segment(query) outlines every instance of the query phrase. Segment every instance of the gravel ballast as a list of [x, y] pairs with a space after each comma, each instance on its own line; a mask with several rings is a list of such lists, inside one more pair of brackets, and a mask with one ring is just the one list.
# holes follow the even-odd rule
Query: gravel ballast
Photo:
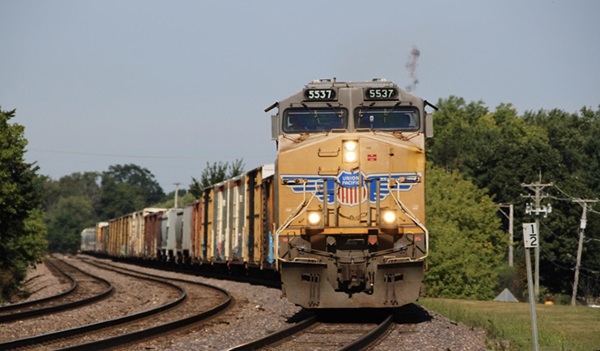
[[[282, 298], [280, 290], [245, 283], [193, 276], [145, 268], [119, 263], [111, 263], [120, 266], [125, 266], [141, 271], [167, 277], [173, 277], [206, 283], [226, 289], [235, 299], [234, 307], [207, 322], [198, 324], [177, 332], [146, 341], [139, 345], [129, 345], [126, 350], [224, 350], [279, 330], [302, 318], [307, 313], [299, 307]], [[427, 310], [428, 317], [410, 326], [411, 332], [405, 332], [400, 324], [372, 350], [388, 351], [395, 350], [433, 350], [456, 351], [487, 350], [487, 341], [484, 331], [471, 328], [448, 319], [433, 312]], [[29, 299], [35, 299], [65, 290], [68, 286], [41, 265], [29, 274], [36, 279], [29, 279], [36, 284]], [[111, 275], [107, 273], [104, 277], [111, 281], [115, 279], [117, 283], [127, 285], [127, 279], [117, 274]], [[93, 319], [111, 318], [115, 315], [97, 316]], [[144, 299], [144, 289], [140, 289], [138, 298]], [[70, 318], [87, 318], [73, 313]], [[102, 314], [102, 308], [95, 313]]]

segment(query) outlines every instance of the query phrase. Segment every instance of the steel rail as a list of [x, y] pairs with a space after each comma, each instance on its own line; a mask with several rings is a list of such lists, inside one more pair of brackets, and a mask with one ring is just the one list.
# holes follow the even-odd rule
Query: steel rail
[[87, 343], [64, 348], [57, 350], [68, 351], [89, 351], [103, 350], [137, 342], [154, 337], [158, 335], [188, 326], [192, 324], [200, 322], [222, 311], [228, 307], [233, 303], [233, 298], [227, 290], [207, 284], [179, 278], [168, 278], [148, 273], [137, 272], [129, 268], [116, 266], [104, 263], [100, 265], [96, 263], [89, 262], [85, 260], [88, 264], [106, 269], [113, 270], [102, 266], [111, 266], [125, 271], [129, 271], [155, 278], [158, 280], [170, 280], [194, 284], [213, 289], [220, 292], [226, 297], [225, 301], [211, 309], [198, 314], [146, 329], [117, 336]]
[[[85, 298], [60, 304], [25, 310], [13, 313], [0, 315], [0, 322], [6, 322], [38, 316], [75, 308], [101, 300], [113, 293], [114, 289], [111, 283], [104, 279], [95, 275], [85, 272], [63, 260], [57, 259], [66, 265], [80, 272], [85, 275], [102, 282], [107, 285], [107, 289], [95, 295]], [[79, 285], [73, 276], [67, 273], [50, 260], [44, 260], [47, 262], [62, 274], [72, 281], [72, 287], [68, 290], [64, 292], [44, 298], [16, 305], [10, 305], [11, 308], [1, 309], [0, 312], [8, 311], [20, 308], [30, 308], [38, 304], [46, 303], [63, 298], [75, 292]]]
[[200, 322], [222, 311], [226, 308], [233, 302], [233, 298], [230, 296], [226, 301], [212, 309], [193, 316], [160, 325], [139, 331], [121, 335], [119, 336], [100, 340], [80, 345], [59, 349], [57, 350], [82, 351], [88, 351], [104, 350], [108, 348], [120, 346], [127, 344], [133, 343], [175, 330], [181, 328], [186, 327], [192, 324]]
[[[218, 291], [223, 294], [228, 298], [232, 298], [228, 291], [222, 288], [208, 284], [200, 282], [180, 278], [170, 277], [166, 277], [155, 274], [150, 273], [140, 272], [130, 268], [122, 267], [104, 262], [101, 263], [93, 262], [88, 259], [79, 259], [82, 261], [102, 269], [110, 270], [115, 272], [119, 272], [119, 270], [131, 272], [135, 275], [147, 276], [158, 280], [165, 281], [172, 281], [188, 283], [198, 285]], [[114, 268], [108, 268], [108, 266], [112, 267]]]
[[63, 297], [69, 294], [75, 290], [77, 286], [77, 283], [75, 279], [58, 268], [47, 259], [44, 259], [44, 264], [50, 268], [58, 271], [59, 275], [60, 274], [71, 282], [71, 286], [65, 291], [52, 295], [33, 300], [16, 303], [3, 306], [0, 306], [0, 313], [21, 308], [27, 307]]
[[52, 295], [33, 300], [16, 303], [3, 306], [0, 306], [0, 313], [12, 310], [31, 306], [37, 304], [49, 301], [55, 299], [63, 297], [69, 294], [75, 290], [77, 286], [76, 280], [58, 268], [46, 259], [43, 260], [44, 264], [51, 269], [57, 270], [59, 274], [60, 274], [71, 282], [71, 286], [65, 291]]
[[226, 351], [248, 351], [257, 350], [266, 346], [271, 345], [275, 343], [285, 339], [306, 329], [315, 324], [317, 320], [315, 316], [312, 316], [291, 326], [278, 331], [268, 335], [262, 338], [257, 339], [244, 344], [239, 345], [229, 349]]
[[[289, 327], [255, 340], [231, 348], [226, 351], [251, 351], [260, 349], [274, 344], [289, 338], [293, 335], [300, 333], [317, 323], [317, 319], [314, 315], [304, 320]], [[363, 350], [377, 341], [388, 331], [393, 324], [394, 318], [394, 313], [389, 313], [391, 314], [374, 328], [360, 337], [349, 343], [345, 346], [337, 350], [339, 351], [356, 351]]]
[[180, 295], [176, 300], [160, 306], [156, 308], [125, 316], [113, 319], [85, 325], [58, 331], [0, 343], [0, 350], [5, 350], [49, 342], [50, 341], [66, 338], [85, 333], [119, 325], [160, 313], [164, 311], [172, 308], [182, 303], [187, 297], [185, 291], [180, 287], [171, 283], [149, 277], [142, 277], [120, 271], [120, 274], [131, 276], [169, 286], [179, 291]]
[[374, 343], [389, 330], [392, 325], [394, 319], [394, 315], [390, 314], [386, 319], [375, 328], [358, 339], [347, 345], [337, 350], [340, 351], [359, 351], [364, 349], [368, 346]]

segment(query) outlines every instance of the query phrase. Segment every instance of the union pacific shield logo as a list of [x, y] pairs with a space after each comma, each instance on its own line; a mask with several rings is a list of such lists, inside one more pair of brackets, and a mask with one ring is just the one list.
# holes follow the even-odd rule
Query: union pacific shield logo
[[343, 205], [353, 206], [365, 201], [367, 198], [367, 187], [365, 186], [362, 174], [357, 172], [353, 173], [342, 171], [337, 178], [339, 186], [337, 194], [338, 200]]

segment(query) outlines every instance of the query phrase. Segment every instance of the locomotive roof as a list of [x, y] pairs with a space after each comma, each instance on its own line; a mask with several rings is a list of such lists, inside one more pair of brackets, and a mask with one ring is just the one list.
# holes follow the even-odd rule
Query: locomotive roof
[[306, 84], [306, 88], [312, 88], [319, 87], [317, 88], [328, 87], [391, 87], [396, 86], [396, 84], [384, 78], [376, 78], [371, 81], [349, 82], [338, 82], [335, 77], [332, 79], [317, 79], [310, 82]]
[[398, 92], [397, 96], [398, 97], [387, 101], [399, 101], [423, 108], [426, 105], [432, 106], [434, 109], [438, 109], [425, 100], [406, 91], [393, 82], [382, 78], [377, 78], [370, 81], [352, 82], [341, 82], [334, 79], [320, 79], [314, 80], [306, 84], [304, 88], [287, 97], [276, 102], [265, 109], [265, 113], [276, 107], [283, 106], [289, 106], [289, 102], [304, 100], [303, 96], [305, 91], [309, 89], [330, 89], [351, 88], [363, 88], [367, 89], [390, 88], [394, 88]]

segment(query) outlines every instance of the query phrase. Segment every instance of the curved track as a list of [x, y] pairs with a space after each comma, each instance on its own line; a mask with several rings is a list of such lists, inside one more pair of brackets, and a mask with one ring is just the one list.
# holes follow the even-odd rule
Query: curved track
[[[0, 343], [0, 349], [9, 349], [34, 345], [49, 349], [80, 350], [98, 350], [130, 343], [147, 338], [200, 321], [213, 315], [227, 307], [233, 301], [227, 292], [217, 288], [209, 287], [213, 289], [218, 289], [223, 301], [199, 312], [195, 310], [186, 315], [182, 312], [174, 312], [173, 307], [182, 304], [186, 301], [194, 301], [194, 299], [188, 299], [185, 289], [170, 282], [166, 279], [141, 273], [133, 273], [119, 268], [94, 265], [98, 268], [137, 279], [147, 280], [180, 291], [179, 296], [176, 300], [152, 309], [123, 317], [63, 330], [51, 333]], [[171, 318], [168, 322], [156, 316], [162, 315], [180, 316], [185, 315], [183, 318]], [[195, 284], [200, 285], [206, 290], [208, 286], [201, 284], [184, 281], [180, 281], [179, 285], [184, 285]], [[128, 323], [126, 327], [120, 329], [116, 326]], [[73, 337], [84, 333], [86, 337]], [[171, 313], [161, 314], [160, 313], [167, 310]], [[181, 310], [190, 309], [189, 305]], [[100, 335], [95, 333], [101, 329]], [[177, 279], [167, 279], [173, 281]]]
[[326, 350], [362, 350], [378, 341], [393, 326], [394, 314], [390, 311], [387, 315], [380, 317], [381, 321], [359, 322], [339, 322], [317, 321], [317, 317], [311, 317], [290, 327], [251, 342], [230, 349], [229, 351], [266, 350], [284, 350], [288, 351], [313, 349]]
[[100, 277], [85, 272], [63, 260], [52, 257], [44, 260], [45, 264], [59, 273], [71, 281], [71, 287], [67, 290], [58, 294], [36, 300], [15, 304], [0, 307], [0, 323], [35, 317], [55, 312], [74, 308], [95, 302], [107, 297], [114, 291], [111, 283]]

